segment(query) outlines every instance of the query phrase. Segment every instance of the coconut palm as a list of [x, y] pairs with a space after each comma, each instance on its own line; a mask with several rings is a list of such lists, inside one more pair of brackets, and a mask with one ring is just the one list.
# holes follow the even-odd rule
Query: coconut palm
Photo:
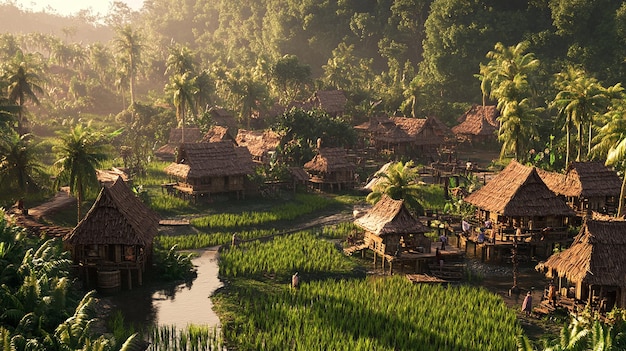
[[195, 72], [195, 65], [193, 53], [189, 48], [182, 46], [184, 47], [174, 47], [170, 48], [170, 53], [166, 60], [166, 69], [165, 74], [178, 75], [182, 75], [187, 72]]
[[23, 133], [24, 115], [24, 105], [28, 100], [39, 105], [38, 94], [43, 96], [44, 92], [41, 86], [43, 81], [37, 73], [36, 65], [33, 63], [33, 59], [25, 56], [20, 50], [8, 67], [8, 75], [7, 80], [9, 84], [8, 89], [8, 98], [10, 102], [19, 105], [18, 116], [18, 133]]
[[0, 183], [5, 184], [16, 184], [22, 195], [26, 195], [29, 191], [37, 188], [37, 179], [41, 179], [44, 172], [42, 164], [37, 160], [38, 150], [37, 145], [32, 142], [31, 134], [20, 135], [13, 131], [7, 131], [0, 136]]
[[514, 100], [497, 105], [501, 110], [501, 114], [498, 118], [500, 125], [498, 133], [498, 139], [502, 144], [500, 156], [502, 158], [507, 154], [512, 153], [516, 159], [521, 160], [522, 151], [525, 146], [538, 135], [537, 125], [538, 123], [538, 114], [541, 108], [532, 107], [529, 99], [525, 98], [518, 102]]
[[404, 200], [408, 208], [420, 215], [425, 211], [421, 203], [422, 197], [420, 190], [419, 178], [417, 169], [413, 166], [413, 162], [410, 161], [405, 163], [401, 162], [394, 163], [388, 168], [386, 172], [381, 172], [375, 175], [383, 180], [372, 189], [373, 191], [367, 196], [366, 200], [371, 203], [376, 203], [381, 199], [383, 194], [387, 195], [396, 200]]
[[142, 36], [129, 25], [117, 29], [117, 36], [114, 40], [118, 53], [122, 56], [123, 60], [121, 61], [126, 67], [126, 72], [128, 72], [128, 83], [130, 94], [130, 104], [133, 105], [135, 101], [135, 80], [137, 72], [137, 69], [141, 62], [141, 54], [143, 45], [141, 44]]
[[78, 222], [82, 219], [81, 212], [81, 204], [84, 198], [86, 191], [90, 188], [98, 186], [96, 174], [96, 167], [108, 157], [102, 150], [104, 138], [102, 134], [91, 131], [89, 128], [79, 124], [74, 127], [66, 134], [61, 137], [61, 143], [56, 147], [60, 157], [55, 163], [59, 170], [57, 182], [64, 181], [68, 182], [72, 193], [76, 196], [78, 204], [77, 213]]
[[500, 119], [500, 128], [498, 132], [498, 138], [502, 143], [501, 157], [511, 150], [518, 159], [520, 158], [523, 141], [533, 140], [537, 135], [536, 124], [538, 120], [537, 113], [541, 110], [533, 106], [531, 99], [531, 93], [532, 79], [540, 64], [532, 53], [525, 53], [529, 43], [522, 42], [514, 46], [507, 47], [500, 43], [495, 44], [494, 51], [490, 51], [486, 56], [492, 60], [486, 65], [481, 65], [480, 69], [481, 89], [483, 93], [483, 105], [487, 96], [496, 100], [501, 114]]
[[567, 123], [571, 122], [576, 125], [578, 134], [578, 148], [576, 160], [581, 162], [585, 127], [588, 127], [588, 146], [587, 157], [591, 153], [592, 129], [594, 119], [601, 114], [608, 104], [610, 95], [614, 92], [617, 92], [622, 88], [618, 85], [614, 86], [607, 90], [594, 78], [589, 76], [582, 70], [577, 70], [573, 72], [563, 73], [564, 78], [560, 84], [562, 89], [556, 96], [551, 105], [559, 109], [559, 113], [567, 116]]
[[186, 121], [185, 118], [186, 113], [189, 108], [195, 111], [194, 96], [197, 91], [197, 87], [195, 85], [195, 77], [193, 77], [191, 72], [187, 72], [183, 74], [176, 74], [170, 79], [170, 83], [166, 85], [166, 91], [172, 94], [174, 104], [176, 108], [176, 117], [178, 121], [179, 127], [181, 127], [183, 132], [181, 136], [182, 142], [184, 142], [184, 129]]

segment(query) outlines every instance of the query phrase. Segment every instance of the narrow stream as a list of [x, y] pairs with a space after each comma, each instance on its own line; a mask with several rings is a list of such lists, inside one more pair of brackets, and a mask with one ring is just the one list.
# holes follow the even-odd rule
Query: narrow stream
[[213, 310], [213, 304], [210, 297], [222, 284], [218, 277], [217, 247], [195, 251], [199, 255], [192, 260], [197, 269], [197, 278], [188, 284], [183, 283], [166, 289], [139, 287], [129, 291], [123, 291], [110, 297], [117, 310], [122, 311], [126, 322], [132, 325], [144, 327], [150, 325], [174, 325], [180, 329], [189, 324], [203, 325], [219, 328], [220, 322], [218, 317]]

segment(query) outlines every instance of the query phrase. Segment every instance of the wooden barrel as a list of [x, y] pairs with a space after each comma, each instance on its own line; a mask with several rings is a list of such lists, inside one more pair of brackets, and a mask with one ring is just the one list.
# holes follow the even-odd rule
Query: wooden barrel
[[98, 283], [98, 287], [104, 289], [115, 289], [121, 287], [121, 275], [120, 270], [116, 270], [104, 271], [100, 270], [102, 271], [98, 271], [97, 281]]

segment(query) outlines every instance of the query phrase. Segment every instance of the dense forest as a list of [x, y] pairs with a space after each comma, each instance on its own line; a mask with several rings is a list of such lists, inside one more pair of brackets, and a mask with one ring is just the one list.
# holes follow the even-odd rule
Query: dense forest
[[[2, 102], [18, 131], [25, 123], [35, 135], [50, 135], [78, 122], [99, 121], [113, 130], [123, 127], [123, 132], [111, 141], [118, 151], [125, 145], [125, 162], [146, 163], [156, 145], [165, 141], [170, 127], [182, 124], [206, 128], [212, 123], [208, 109], [219, 105], [235, 114], [241, 127], [250, 127], [250, 119], [269, 115], [275, 106], [308, 99], [317, 90], [343, 89], [349, 100], [346, 114], [337, 118], [350, 126], [376, 115], [435, 116], [450, 126], [472, 104], [497, 104], [501, 112], [499, 137], [503, 155], [537, 163], [543, 162], [532, 150], [546, 150], [546, 167], [561, 168], [571, 158], [605, 157], [620, 135], [599, 128], [621, 115], [622, 81], [626, 51], [626, 2], [605, 0], [583, 1], [390, 0], [300, 1], [283, 0], [235, 1], [148, 0], [138, 12], [119, 2], [112, 3], [111, 12], [102, 18], [85, 11], [71, 18], [22, 11], [13, 3], [1, 4], [4, 32], [0, 37], [1, 89], [6, 92]], [[271, 127], [276, 121], [269, 118], [260, 127]], [[587, 94], [584, 101], [576, 98], [580, 92]]]

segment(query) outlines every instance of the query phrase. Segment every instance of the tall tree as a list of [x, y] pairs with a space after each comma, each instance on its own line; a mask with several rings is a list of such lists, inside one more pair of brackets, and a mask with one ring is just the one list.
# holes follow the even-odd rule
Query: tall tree
[[126, 25], [117, 29], [117, 36], [114, 40], [118, 53], [125, 59], [121, 61], [126, 65], [126, 70], [128, 73], [128, 83], [130, 94], [130, 103], [132, 106], [135, 102], [135, 81], [138, 67], [141, 63], [141, 55], [143, 46], [142, 41], [143, 39], [139, 32], [135, 30], [129, 25]]
[[380, 200], [383, 193], [396, 200], [403, 200], [411, 210], [421, 216], [424, 212], [424, 208], [421, 202], [423, 198], [420, 187], [418, 170], [414, 166], [413, 161], [406, 162], [408, 163], [398, 162], [390, 165], [386, 172], [380, 172], [375, 175], [383, 180], [374, 187], [372, 192], [367, 196], [366, 200], [371, 203], [375, 203]]
[[31, 134], [20, 135], [12, 131], [2, 132], [0, 139], [0, 183], [5, 184], [17, 185], [17, 187], [20, 191], [20, 196], [28, 194], [29, 190], [33, 190], [38, 186], [37, 179], [41, 179], [44, 173], [43, 166], [38, 160], [38, 150], [37, 145], [32, 142]]
[[619, 93], [622, 89], [620, 85], [616, 85], [606, 90], [595, 78], [589, 76], [583, 70], [579, 69], [572, 72], [562, 72], [561, 91], [558, 92], [552, 103], [552, 105], [558, 108], [561, 114], [566, 114], [568, 123], [570, 121], [576, 125], [578, 133], [578, 144], [577, 161], [581, 161], [582, 155], [584, 136], [584, 130], [588, 129], [588, 138], [587, 157], [590, 156], [592, 145], [592, 135], [594, 120], [605, 111], [612, 95]]
[[524, 141], [532, 140], [538, 136], [537, 127], [537, 113], [541, 110], [532, 104], [532, 94], [531, 83], [539, 67], [539, 62], [532, 53], [526, 53], [529, 43], [521, 42], [516, 45], [508, 47], [501, 43], [495, 44], [494, 50], [487, 52], [487, 58], [491, 59], [487, 65], [480, 64], [481, 89], [484, 95], [496, 100], [501, 114], [499, 118], [500, 122], [498, 137], [502, 143], [501, 157], [512, 151], [518, 160], [522, 154], [522, 148]]
[[184, 132], [186, 111], [190, 108], [195, 111], [194, 96], [197, 91], [197, 88], [195, 84], [195, 78], [190, 71], [183, 74], [177, 74], [170, 78], [170, 82], [166, 87], [166, 91], [172, 94], [173, 102], [176, 108], [176, 116], [179, 126], [183, 132], [181, 138], [184, 143]]
[[71, 192], [77, 197], [77, 216], [79, 222], [82, 218], [81, 205], [87, 190], [98, 186], [96, 174], [96, 168], [107, 158], [107, 154], [103, 152], [105, 141], [104, 135], [93, 131], [88, 127], [79, 124], [71, 128], [68, 133], [62, 135], [60, 139], [60, 144], [56, 148], [60, 157], [55, 163], [59, 170], [57, 182], [67, 181]]
[[36, 66], [33, 61], [32, 57], [26, 56], [19, 50], [10, 64], [9, 63], [7, 80], [9, 84], [8, 89], [8, 97], [9, 101], [19, 105], [17, 131], [21, 134], [25, 133], [24, 126], [25, 121], [24, 112], [24, 106], [27, 101], [31, 101], [36, 104], [39, 104], [39, 100], [36, 94], [43, 95], [44, 93], [42, 86], [43, 80], [38, 74]]

